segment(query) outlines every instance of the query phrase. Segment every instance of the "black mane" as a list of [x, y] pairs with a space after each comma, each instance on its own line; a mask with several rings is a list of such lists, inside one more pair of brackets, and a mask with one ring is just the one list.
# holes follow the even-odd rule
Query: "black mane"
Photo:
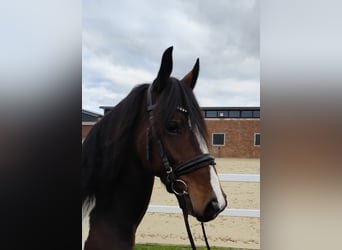
[[99, 194], [105, 190], [109, 190], [111, 183], [115, 183], [117, 177], [121, 168], [127, 161], [127, 156], [122, 152], [128, 152], [133, 149], [134, 136], [133, 131], [138, 121], [139, 113], [143, 100], [144, 94], [149, 84], [143, 84], [136, 87], [117, 105], [98, 122], [94, 126], [89, 133], [82, 146], [82, 178], [81, 189], [82, 203], [89, 202]]

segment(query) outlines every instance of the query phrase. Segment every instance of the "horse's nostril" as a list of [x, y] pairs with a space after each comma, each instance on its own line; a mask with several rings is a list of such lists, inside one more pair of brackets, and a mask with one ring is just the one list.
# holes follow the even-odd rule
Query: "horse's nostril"
[[208, 204], [205, 210], [205, 214], [209, 216], [212, 215], [216, 214], [220, 209], [218, 201], [215, 197], [214, 199], [211, 200]]

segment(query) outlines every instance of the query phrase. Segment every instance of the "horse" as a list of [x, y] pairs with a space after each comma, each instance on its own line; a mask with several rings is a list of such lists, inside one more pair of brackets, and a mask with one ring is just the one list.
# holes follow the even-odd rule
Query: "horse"
[[171, 76], [173, 65], [172, 53], [173, 47], [169, 47], [163, 53], [160, 67], [157, 76], [151, 84], [143, 84], [135, 86], [127, 96], [99, 121], [95, 124], [82, 144], [81, 188], [82, 204], [82, 212], [88, 209], [89, 217], [89, 234], [83, 248], [87, 250], [99, 249], [103, 250], [110, 249], [133, 250], [135, 242], [135, 234], [138, 226], [147, 210], [151, 195], [155, 176], [159, 177], [168, 192], [176, 195], [179, 205], [185, 213], [193, 216], [202, 223], [215, 219], [227, 206], [226, 194], [222, 190], [215, 167], [214, 159], [209, 153], [207, 145], [207, 130], [204, 119], [197, 101], [193, 92], [199, 73], [199, 58], [191, 70], [180, 80]]

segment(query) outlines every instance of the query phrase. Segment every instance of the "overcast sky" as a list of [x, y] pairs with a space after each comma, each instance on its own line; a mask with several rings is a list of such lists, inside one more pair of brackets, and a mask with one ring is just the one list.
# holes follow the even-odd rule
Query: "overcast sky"
[[201, 0], [184, 1], [180, 0], [167, 1], [157, 0], [140, 1], [126, 0], [118, 0], [114, 1], [106, 0], [89, 1], [83, 0], [83, 59], [82, 108], [99, 113], [103, 113], [99, 106], [115, 106], [121, 99], [125, 97], [134, 86], [141, 83], [150, 83], [156, 76], [159, 69], [161, 57], [164, 50], [170, 46], [174, 46], [173, 55], [174, 64], [172, 76], [181, 78], [192, 69], [196, 59], [200, 57], [200, 73], [195, 89], [195, 93], [200, 106], [260, 106], [259, 45], [259, 1], [249, 0], [217, 0], [213, 1]]

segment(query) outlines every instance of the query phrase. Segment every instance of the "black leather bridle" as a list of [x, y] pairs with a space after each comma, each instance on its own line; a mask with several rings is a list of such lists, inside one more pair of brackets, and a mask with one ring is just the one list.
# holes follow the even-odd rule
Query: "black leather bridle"
[[[188, 221], [188, 213], [193, 211], [191, 201], [189, 196], [188, 189], [186, 182], [178, 178], [182, 175], [187, 174], [199, 169], [207, 166], [216, 164], [213, 157], [208, 154], [203, 154], [196, 156], [189, 160], [176, 165], [172, 166], [166, 154], [161, 141], [156, 131], [153, 138], [154, 139], [164, 166], [166, 174], [166, 185], [168, 192], [175, 194], [181, 206], [186, 227], [190, 242], [193, 250], [196, 249], [190, 229]], [[149, 147], [150, 133], [153, 128], [153, 111], [155, 107], [152, 100], [152, 83], [147, 90], [147, 111], [149, 114], [149, 118], [150, 128], [147, 129], [147, 139], [146, 146], [147, 156], [147, 160], [149, 160], [150, 151]], [[205, 231], [203, 222], [201, 222], [202, 228], [207, 248], [210, 249]], [[175, 184], [180, 184], [184, 185], [184, 189], [180, 192], [175, 189]], [[177, 111], [187, 113], [188, 111], [181, 107], [177, 107]]]

